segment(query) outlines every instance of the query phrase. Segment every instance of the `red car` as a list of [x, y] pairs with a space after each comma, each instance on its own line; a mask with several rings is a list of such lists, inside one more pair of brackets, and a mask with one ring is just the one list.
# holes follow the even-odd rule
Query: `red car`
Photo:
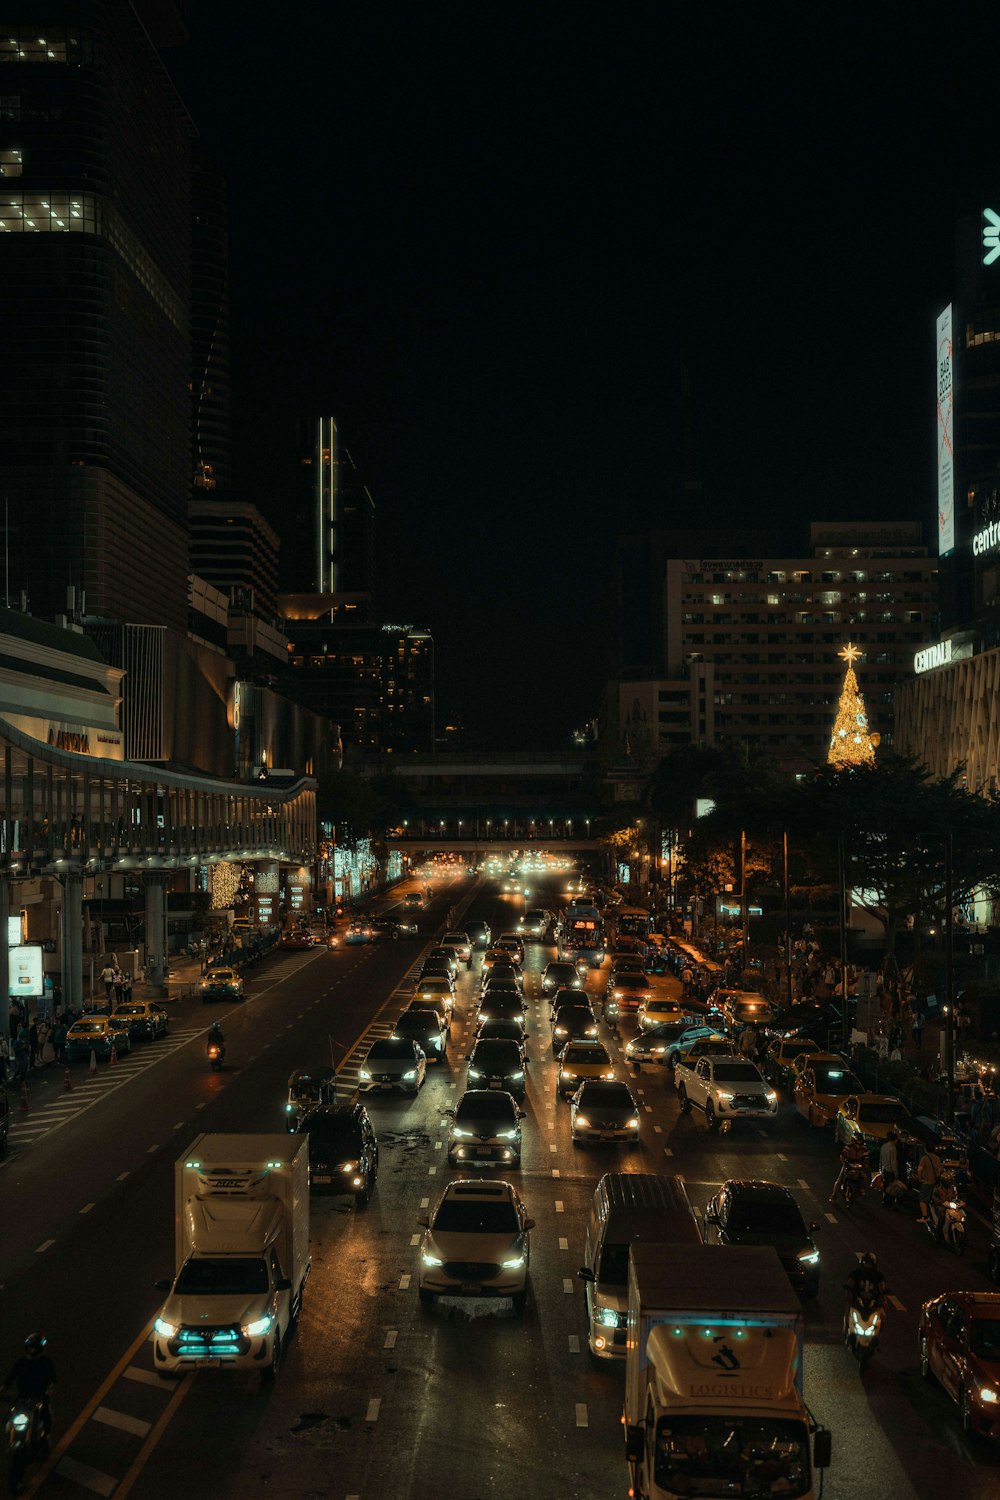
[[944, 1294], [923, 1304], [919, 1327], [919, 1351], [921, 1372], [926, 1379], [936, 1378], [950, 1397], [958, 1403], [963, 1429], [995, 1440], [1000, 1438], [1000, 1293], [963, 1291]]
[[313, 938], [308, 932], [300, 930], [287, 934], [282, 938], [279, 947], [285, 950], [301, 950], [310, 949], [313, 945]]
[[620, 1011], [638, 1011], [643, 1004], [651, 998], [651, 989], [645, 974], [625, 972], [616, 974], [612, 985], [609, 985], [609, 998], [617, 1002]]

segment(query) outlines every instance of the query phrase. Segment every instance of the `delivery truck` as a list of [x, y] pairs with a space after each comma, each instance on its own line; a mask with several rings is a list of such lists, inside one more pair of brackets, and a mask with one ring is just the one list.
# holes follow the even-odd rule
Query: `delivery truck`
[[691, 1496], [779, 1496], [810, 1500], [815, 1496], [814, 1471], [829, 1465], [830, 1433], [817, 1429], [802, 1397], [803, 1322], [799, 1304], [773, 1247], [743, 1247], [637, 1242], [630, 1253], [624, 1425], [631, 1494], [641, 1500], [667, 1500]]
[[175, 1166], [175, 1276], [157, 1284], [169, 1294], [153, 1324], [154, 1366], [164, 1377], [188, 1368], [256, 1368], [266, 1380], [276, 1375], [287, 1339], [297, 1320], [310, 1267], [309, 1232], [308, 1136], [285, 1134], [206, 1134], [199, 1136]]

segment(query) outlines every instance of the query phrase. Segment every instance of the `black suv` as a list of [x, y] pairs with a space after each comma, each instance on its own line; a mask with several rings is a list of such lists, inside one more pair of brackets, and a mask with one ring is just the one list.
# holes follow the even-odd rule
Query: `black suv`
[[448, 1028], [440, 1013], [429, 1005], [423, 1006], [412, 1005], [398, 1017], [393, 1026], [392, 1036], [416, 1042], [423, 1050], [429, 1060], [443, 1061], [446, 1056]]
[[557, 1055], [569, 1040], [594, 1040], [598, 1034], [598, 1028], [590, 1006], [586, 1004], [560, 1005], [553, 1018], [552, 1041], [553, 1056]]
[[479, 1039], [469, 1057], [469, 1085], [474, 1088], [506, 1091], [518, 1102], [523, 1101], [525, 1094], [525, 1075], [522, 1049], [516, 1041], [497, 1039]]
[[789, 1190], [781, 1185], [761, 1180], [728, 1180], [709, 1203], [705, 1211], [707, 1243], [774, 1247], [794, 1289], [802, 1296], [816, 1297], [819, 1287], [819, 1253], [811, 1236], [818, 1224], [806, 1225], [797, 1202]]
[[306, 1114], [300, 1125], [300, 1132], [308, 1134], [308, 1150], [311, 1191], [353, 1195], [358, 1208], [367, 1207], [376, 1184], [378, 1165], [378, 1144], [367, 1110], [363, 1104], [318, 1106]]

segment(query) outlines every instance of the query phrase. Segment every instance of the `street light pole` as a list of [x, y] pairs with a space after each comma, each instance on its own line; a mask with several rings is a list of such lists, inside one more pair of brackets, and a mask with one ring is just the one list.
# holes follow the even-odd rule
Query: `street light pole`
[[786, 969], [786, 998], [789, 1009], [792, 1005], [791, 940], [790, 925], [790, 901], [788, 851], [788, 835], [786, 830], [783, 834], [783, 881], [784, 885]]
[[847, 934], [846, 919], [847, 905], [846, 860], [843, 833], [838, 835], [838, 885], [842, 1015], [842, 1034], [845, 1047], [849, 1046], [850, 1038], [850, 1025], [848, 1009], [847, 950]]

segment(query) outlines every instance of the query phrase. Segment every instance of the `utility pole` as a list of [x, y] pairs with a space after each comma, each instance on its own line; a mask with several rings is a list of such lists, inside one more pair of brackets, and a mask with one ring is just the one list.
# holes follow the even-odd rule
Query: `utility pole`
[[953, 946], [953, 834], [949, 829], [946, 839], [945, 864], [945, 934], [946, 998], [945, 1035], [947, 1100], [946, 1117], [949, 1124], [954, 1123], [955, 1049], [955, 1018]]
[[790, 926], [790, 901], [789, 878], [788, 845], [787, 829], [783, 834], [783, 874], [785, 921], [786, 994], [786, 999], [789, 1010], [792, 1005], [792, 987], [791, 958], [792, 944]]
[[742, 940], [743, 947], [742, 960], [744, 976], [746, 975], [749, 925], [749, 916], [747, 902], [746, 860], [746, 832], [741, 830], [741, 906]]
[[842, 833], [838, 835], [838, 889], [841, 973], [842, 1033], [845, 1048], [850, 1044], [850, 1021], [848, 1011], [847, 946], [847, 902], [846, 863], [844, 837]]

